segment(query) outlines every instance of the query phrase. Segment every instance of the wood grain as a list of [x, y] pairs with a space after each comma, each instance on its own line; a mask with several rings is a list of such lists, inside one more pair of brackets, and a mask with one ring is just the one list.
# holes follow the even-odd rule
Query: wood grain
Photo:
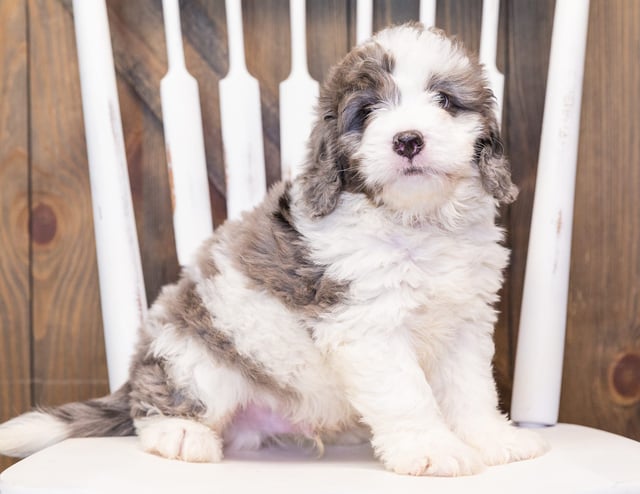
[[467, 49], [473, 53], [477, 53], [479, 49], [479, 44], [481, 27], [482, 3], [475, 0], [441, 0], [437, 2], [436, 17], [436, 26], [441, 29], [444, 29], [447, 35], [460, 38], [464, 43]]
[[[72, 16], [60, 3], [47, 0], [29, 0], [29, 19], [30, 31], [29, 50], [30, 66], [35, 69], [30, 73], [31, 143], [31, 183], [34, 238], [41, 220], [49, 229], [42, 242], [32, 242], [33, 299], [33, 361], [34, 401], [38, 404], [52, 404], [98, 396], [107, 393], [106, 369], [100, 310], [91, 205], [78, 73]], [[55, 229], [49, 224], [55, 220]]]
[[569, 308], [560, 420], [586, 424], [640, 439], [640, 270], [640, 120], [639, 61], [640, 53], [640, 3], [622, 0], [606, 1], [592, 1], [587, 49], [574, 221]]
[[[28, 99], [27, 21], [25, 0], [5, 0], [0, 3], [0, 197], [0, 422], [26, 411], [31, 405], [30, 377], [30, 345], [29, 222]], [[12, 461], [0, 455], [0, 471], [10, 465]]]
[[355, 0], [347, 2], [340, 0], [327, 0], [322, 2], [312, 1], [307, 1], [307, 44], [309, 71], [312, 77], [321, 83], [325, 80], [330, 67], [337, 63], [350, 49], [355, 41]]
[[280, 179], [281, 160], [280, 155], [279, 114], [279, 83], [288, 77], [290, 71], [291, 45], [288, 0], [244, 0], [243, 5], [243, 17], [245, 40], [246, 61], [249, 72], [260, 81], [263, 135], [267, 184], [268, 186]]
[[162, 287], [177, 280], [179, 275], [179, 265], [177, 260], [172, 218], [171, 203], [162, 125], [130, 85], [122, 81], [118, 84], [125, 143], [136, 221], [147, 300], [150, 303], [154, 301]]
[[419, 20], [419, 2], [416, 0], [374, 0], [373, 5], [373, 33], [387, 26], [394, 24], [398, 24], [412, 20]]

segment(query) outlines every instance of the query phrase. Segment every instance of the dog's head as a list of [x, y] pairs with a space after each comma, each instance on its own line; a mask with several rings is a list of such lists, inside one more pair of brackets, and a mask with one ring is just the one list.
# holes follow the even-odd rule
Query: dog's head
[[440, 207], [473, 185], [502, 203], [514, 201], [518, 189], [512, 184], [508, 162], [505, 158], [495, 113], [495, 101], [479, 63], [465, 51], [461, 44], [448, 38], [440, 31], [424, 29], [419, 23], [388, 28], [353, 50], [333, 69], [321, 90], [317, 118], [311, 137], [308, 161], [301, 182], [310, 214], [317, 217], [330, 213], [335, 208], [341, 191], [364, 193], [375, 202], [397, 211], [417, 215]]

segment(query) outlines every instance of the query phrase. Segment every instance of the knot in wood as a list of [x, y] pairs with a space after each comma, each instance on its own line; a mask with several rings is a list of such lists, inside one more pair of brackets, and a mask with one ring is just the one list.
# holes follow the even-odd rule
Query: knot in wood
[[49, 205], [42, 203], [38, 203], [32, 211], [31, 222], [31, 233], [33, 241], [38, 244], [43, 245], [50, 243], [54, 239], [57, 229], [57, 218], [55, 213]]
[[632, 405], [640, 401], [640, 353], [636, 352], [627, 352], [619, 355], [610, 368], [610, 385], [615, 401], [623, 405]]

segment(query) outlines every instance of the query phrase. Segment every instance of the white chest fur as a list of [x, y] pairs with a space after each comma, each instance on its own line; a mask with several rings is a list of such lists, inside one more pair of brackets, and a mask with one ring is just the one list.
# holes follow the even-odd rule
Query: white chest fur
[[433, 225], [407, 226], [394, 222], [379, 208], [373, 207], [362, 197], [345, 194], [337, 210], [329, 216], [315, 221], [301, 222], [299, 226], [313, 248], [314, 261], [327, 266], [327, 275], [350, 284], [346, 301], [322, 321], [319, 328], [318, 338], [322, 340], [323, 325], [331, 336], [327, 338], [327, 344], [336, 345], [335, 326], [340, 325], [344, 339], [359, 338], [367, 332], [406, 331], [420, 348], [419, 353], [432, 355], [457, 332], [472, 325], [484, 332], [491, 332], [495, 316], [492, 306], [502, 282], [502, 270], [507, 263], [508, 251], [499, 244], [503, 232], [493, 223], [493, 210], [487, 212], [486, 221], [472, 224], [455, 231], [446, 231]]

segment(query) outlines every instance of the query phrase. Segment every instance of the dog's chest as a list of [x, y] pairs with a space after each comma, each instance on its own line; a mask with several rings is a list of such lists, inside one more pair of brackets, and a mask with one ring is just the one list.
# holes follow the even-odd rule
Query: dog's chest
[[475, 226], [453, 233], [433, 227], [413, 228], [381, 220], [379, 215], [371, 214], [354, 218], [345, 216], [328, 223], [312, 238], [316, 261], [325, 265], [327, 274], [331, 277], [347, 283], [350, 287], [340, 314], [352, 317], [355, 324], [372, 327], [385, 325], [415, 330], [432, 340], [440, 335], [448, 339], [447, 332], [467, 320], [490, 320], [493, 313], [491, 306], [501, 285], [503, 269], [507, 263], [508, 251], [498, 243], [502, 232], [491, 223]]
[[371, 226], [371, 228], [336, 228], [333, 232], [327, 233], [321, 261], [326, 265], [329, 275], [348, 282], [353, 302], [372, 302], [394, 295], [401, 295], [404, 301], [400, 306], [464, 302], [478, 293], [497, 289], [506, 260], [507, 252], [485, 232], [470, 230], [459, 234], [430, 230], [413, 230], [395, 225]]
[[352, 296], [357, 300], [373, 302], [391, 297], [396, 297], [395, 309], [416, 309], [422, 313], [426, 307], [435, 310], [440, 307], [451, 307], [467, 303], [469, 298], [475, 297], [489, 279], [498, 276], [500, 269], [492, 259], [496, 245], [488, 244], [481, 246], [475, 245], [472, 240], [463, 236], [455, 237], [443, 235], [438, 232], [422, 233], [409, 233], [401, 231], [392, 231], [370, 238], [365, 248], [346, 254], [342, 260], [336, 259], [334, 264], [350, 282]]

